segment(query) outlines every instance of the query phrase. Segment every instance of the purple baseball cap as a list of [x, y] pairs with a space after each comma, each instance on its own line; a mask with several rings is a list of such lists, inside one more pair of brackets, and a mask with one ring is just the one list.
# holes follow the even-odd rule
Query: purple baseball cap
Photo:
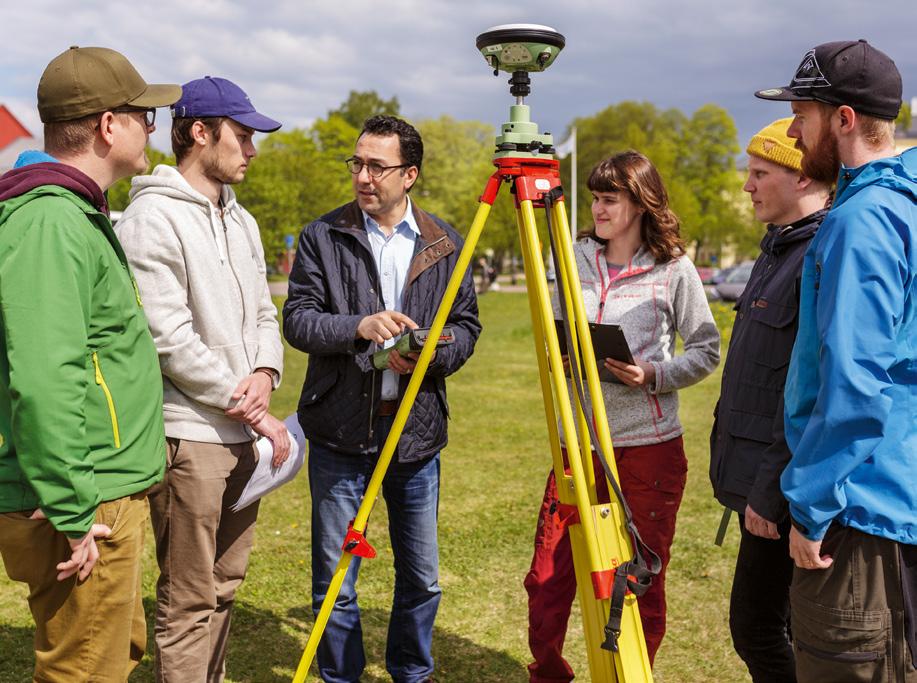
[[257, 112], [246, 94], [239, 86], [224, 78], [205, 76], [182, 85], [182, 96], [171, 108], [172, 118], [192, 118], [227, 117], [244, 126], [260, 132], [273, 132], [281, 127], [281, 123]]

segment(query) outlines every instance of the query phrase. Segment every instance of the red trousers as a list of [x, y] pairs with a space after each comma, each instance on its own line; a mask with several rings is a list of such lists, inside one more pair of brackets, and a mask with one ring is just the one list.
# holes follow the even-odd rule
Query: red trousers
[[[686, 483], [687, 466], [682, 437], [661, 443], [614, 449], [620, 485], [642, 539], [662, 559], [662, 570], [653, 580], [651, 588], [637, 600], [651, 664], [665, 633], [666, 614], [665, 601], [665, 574], [675, 530], [676, 515]], [[529, 598], [529, 645], [535, 661], [529, 665], [530, 683], [566, 683], [574, 679], [574, 673], [562, 654], [568, 619], [576, 591], [576, 582], [570, 541], [565, 521], [559, 513], [554, 470], [549, 475], [536, 531], [534, 553], [530, 570], [524, 582]], [[601, 464], [594, 456], [599, 502], [609, 502], [608, 491]]]

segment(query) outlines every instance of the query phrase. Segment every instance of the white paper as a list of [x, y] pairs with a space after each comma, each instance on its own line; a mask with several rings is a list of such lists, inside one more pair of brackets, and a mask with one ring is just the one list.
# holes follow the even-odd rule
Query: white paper
[[305, 437], [295, 412], [284, 421], [291, 443], [290, 454], [286, 461], [276, 468], [272, 467], [273, 451], [272, 442], [265, 437], [259, 437], [256, 443], [258, 462], [254, 471], [239, 498], [231, 509], [236, 512], [258, 500], [263, 496], [295, 478], [304, 463], [305, 453]]

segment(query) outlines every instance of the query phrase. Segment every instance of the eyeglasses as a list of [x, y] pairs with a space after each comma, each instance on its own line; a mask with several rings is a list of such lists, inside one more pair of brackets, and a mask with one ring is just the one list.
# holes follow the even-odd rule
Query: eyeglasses
[[142, 113], [144, 122], [147, 128], [154, 126], [156, 115], [156, 108], [151, 108], [145, 109], [143, 108], [122, 107], [109, 110], [115, 113]]
[[375, 162], [365, 162], [357, 157], [353, 157], [344, 160], [350, 172], [354, 175], [358, 175], [365, 167], [372, 178], [379, 178], [388, 171], [394, 169], [411, 167], [411, 164], [404, 164], [384, 166]]

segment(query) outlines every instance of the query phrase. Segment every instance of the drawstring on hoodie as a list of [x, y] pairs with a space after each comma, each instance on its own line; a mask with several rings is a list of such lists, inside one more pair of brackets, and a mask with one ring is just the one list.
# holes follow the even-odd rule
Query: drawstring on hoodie
[[217, 223], [218, 213], [222, 214], [222, 210], [218, 209], [212, 205], [209, 205], [209, 211], [210, 223], [214, 239], [217, 245], [217, 249], [221, 264], [225, 264], [227, 260], [227, 256], [224, 236], [220, 233], [224, 233], [224, 220], [222, 215], [219, 216], [219, 223]]

